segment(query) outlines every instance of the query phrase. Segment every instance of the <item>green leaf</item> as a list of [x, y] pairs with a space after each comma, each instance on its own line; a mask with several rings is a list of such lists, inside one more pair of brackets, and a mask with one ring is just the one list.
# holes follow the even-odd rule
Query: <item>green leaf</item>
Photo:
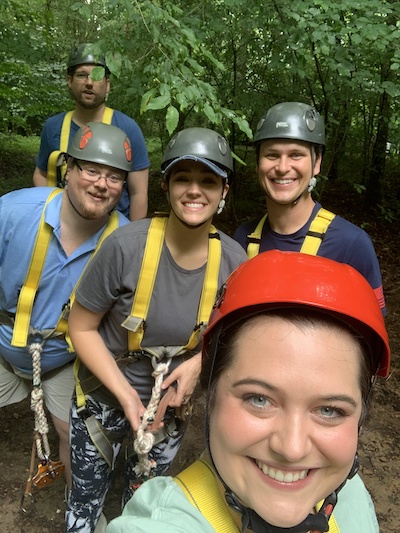
[[169, 95], [165, 95], [154, 98], [149, 101], [147, 105], [147, 109], [152, 110], [156, 110], [165, 108], [170, 102], [170, 95], [168, 94]]
[[216, 114], [213, 108], [207, 103], [204, 104], [203, 109], [204, 113], [210, 121], [211, 122], [214, 124], [218, 121], [217, 120]]
[[95, 66], [92, 70], [90, 74], [90, 78], [94, 81], [101, 81], [105, 76], [105, 71], [104, 67], [99, 66]]
[[179, 119], [179, 113], [177, 109], [172, 105], [170, 105], [167, 110], [166, 117], [166, 126], [169, 134], [170, 136], [174, 132], [177, 127]]

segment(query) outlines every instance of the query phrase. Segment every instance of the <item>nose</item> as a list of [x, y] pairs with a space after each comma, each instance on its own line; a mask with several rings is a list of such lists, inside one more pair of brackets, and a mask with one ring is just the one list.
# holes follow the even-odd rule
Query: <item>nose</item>
[[290, 163], [289, 158], [283, 155], [279, 157], [279, 158], [276, 162], [275, 166], [276, 170], [279, 174], [284, 174], [288, 172], [290, 168]]
[[196, 180], [191, 180], [189, 183], [188, 190], [188, 194], [195, 195], [197, 195], [196, 196], [201, 194], [201, 188], [199, 184]]
[[94, 185], [98, 188], [103, 189], [107, 189], [108, 185], [108, 181], [106, 175], [102, 174], [101, 173], [96, 181], [94, 181]]
[[297, 416], [285, 417], [279, 419], [274, 428], [269, 440], [269, 445], [272, 451], [288, 462], [293, 463], [300, 462], [306, 458], [311, 452], [313, 446], [311, 433], [306, 421]]

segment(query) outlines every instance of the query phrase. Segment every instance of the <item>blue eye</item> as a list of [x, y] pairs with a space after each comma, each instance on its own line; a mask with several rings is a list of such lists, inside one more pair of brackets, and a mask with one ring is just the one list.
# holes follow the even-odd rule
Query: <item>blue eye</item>
[[257, 408], [263, 408], [269, 405], [271, 403], [270, 402], [266, 396], [259, 394], [249, 394], [244, 396], [244, 398], [245, 402]]
[[348, 415], [341, 409], [333, 406], [324, 406], [319, 409], [319, 411], [322, 417], [330, 419], [333, 419], [340, 418]]

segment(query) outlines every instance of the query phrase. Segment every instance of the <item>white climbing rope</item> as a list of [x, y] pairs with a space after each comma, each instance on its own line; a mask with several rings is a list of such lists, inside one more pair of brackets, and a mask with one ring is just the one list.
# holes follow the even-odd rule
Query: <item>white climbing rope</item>
[[50, 456], [50, 448], [48, 440], [48, 433], [49, 429], [47, 419], [43, 405], [43, 392], [41, 380], [41, 355], [43, 348], [43, 342], [41, 343], [31, 343], [29, 347], [29, 351], [32, 356], [33, 374], [33, 386], [31, 394], [31, 409], [34, 413], [35, 425], [34, 429], [36, 437], [35, 438], [36, 442], [37, 454], [40, 460], [48, 461]]
[[154, 445], [155, 436], [152, 432], [147, 430], [148, 426], [153, 422], [160, 400], [161, 394], [161, 387], [164, 377], [168, 372], [171, 361], [170, 357], [166, 363], [158, 363], [152, 374], [155, 379], [155, 383], [152, 389], [151, 398], [144, 414], [142, 422], [138, 429], [134, 444], [134, 449], [138, 457], [138, 462], [134, 468], [135, 474], [146, 478], [150, 476], [151, 469], [156, 466], [155, 461], [149, 461], [148, 454]]

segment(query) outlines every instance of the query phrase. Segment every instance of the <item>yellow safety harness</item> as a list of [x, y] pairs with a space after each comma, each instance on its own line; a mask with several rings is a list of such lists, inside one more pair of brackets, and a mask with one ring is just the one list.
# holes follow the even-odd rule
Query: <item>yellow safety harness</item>
[[[48, 249], [53, 231], [50, 225], [45, 222], [45, 214], [46, 208], [50, 201], [57, 195], [63, 191], [56, 189], [49, 194], [42, 212], [31, 259], [27, 275], [19, 294], [14, 321], [13, 334], [11, 345], [21, 347], [27, 346], [28, 342], [28, 338], [31, 328], [30, 324], [32, 311], [35, 298], [41, 277]], [[41, 331], [34, 331], [43, 337], [48, 338], [56, 333], [63, 334], [69, 345], [69, 349], [72, 353], [73, 349], [68, 336], [67, 317], [68, 310], [74, 299], [76, 287], [79, 283], [79, 279], [69, 298], [69, 302], [62, 312], [55, 328], [50, 330], [45, 330], [44, 336]], [[118, 214], [114, 211], [110, 216], [107, 225], [100, 238], [94, 251], [89, 260], [91, 260], [99, 248], [104, 239], [113, 231], [118, 227]]]
[[[168, 216], [157, 216], [152, 219], [144, 252], [138, 283], [133, 302], [130, 316], [122, 324], [128, 330], [128, 348], [131, 352], [142, 350], [141, 343], [145, 332], [147, 315], [149, 308], [163, 245]], [[198, 311], [197, 323], [186, 345], [180, 349], [187, 351], [195, 348], [201, 340], [201, 335], [207, 324], [215, 299], [218, 288], [218, 281], [221, 258], [221, 245], [219, 235], [215, 227], [211, 225], [209, 233], [209, 240], [208, 259]]]
[[[205, 461], [201, 459], [191, 465], [173, 479], [178, 484], [191, 504], [204, 516], [214, 529], [216, 533], [238, 533], [239, 529], [234, 520], [228, 506], [219, 489], [215, 473], [209, 464]], [[329, 533], [341, 533], [337, 523], [332, 513], [329, 522]], [[323, 502], [320, 502], [317, 506], [317, 510], [321, 507]]]
[[[333, 213], [323, 208], [320, 208], [311, 224], [301, 248], [300, 252], [311, 255], [317, 255], [320, 246], [330, 224], [336, 215]], [[262, 233], [268, 214], [265, 214], [259, 222], [253, 232], [248, 237], [248, 241], [247, 254], [249, 259], [255, 257], [259, 252]]]
[[[52, 152], [49, 157], [47, 171], [47, 185], [51, 187], [57, 187], [57, 169], [60, 168], [61, 176], [61, 182], [64, 177], [66, 170], [66, 164], [60, 156], [67, 152], [68, 148], [71, 126], [72, 118], [74, 111], [73, 110], [66, 113], [63, 120], [60, 136], [60, 144], [59, 149]], [[113, 108], [105, 107], [101, 122], [107, 124], [111, 124], [113, 113]]]
[[[168, 218], [168, 214], [158, 214], [152, 219], [149, 229], [137, 285], [133, 301], [130, 315], [122, 324], [128, 331], [128, 357], [122, 357], [116, 361], [120, 368], [135, 360], [135, 353], [140, 352], [158, 360], [164, 355], [147, 347], [143, 349], [141, 345], [146, 327], [146, 321], [160, 260]], [[222, 253], [219, 234], [215, 227], [211, 225], [209, 233], [208, 258], [198, 310], [197, 323], [186, 345], [176, 348], [170, 356], [192, 350], [200, 343], [202, 333], [207, 325], [219, 286], [218, 280]], [[102, 384], [91, 372], [84, 380], [79, 377], [80, 361], [77, 357], [74, 367], [76, 383], [76, 397], [77, 411], [83, 415], [91, 438], [101, 454], [111, 468], [113, 463], [112, 442], [121, 438], [104, 429], [96, 418], [88, 413], [86, 408], [87, 394], [101, 388]]]

